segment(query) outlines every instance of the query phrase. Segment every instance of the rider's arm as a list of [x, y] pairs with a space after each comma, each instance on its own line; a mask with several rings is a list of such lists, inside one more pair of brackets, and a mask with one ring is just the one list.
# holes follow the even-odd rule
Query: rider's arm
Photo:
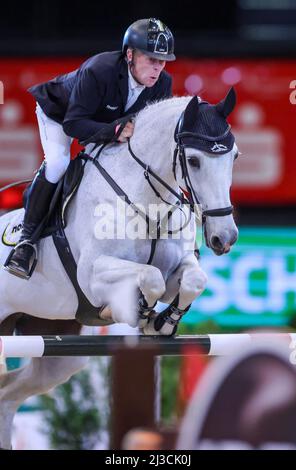
[[[116, 120], [111, 123], [106, 125], [106, 127], [100, 130], [95, 134], [84, 140], [80, 139], [80, 144], [85, 146], [90, 143], [102, 143], [106, 142], [117, 141], [118, 138], [128, 122], [132, 122], [133, 117], [132, 113]], [[109, 132], [107, 126], [110, 126], [112, 131], [110, 134], [106, 134]], [[105, 138], [104, 135], [109, 135]]]
[[116, 126], [119, 125], [117, 121], [109, 123], [96, 122], [93, 117], [100, 106], [102, 102], [102, 98], [106, 91], [106, 85], [103, 79], [98, 81], [89, 67], [79, 72], [79, 77], [71, 93], [68, 106], [63, 123], [63, 129], [66, 134], [70, 136], [78, 139], [81, 143], [86, 141], [90, 142], [101, 143], [110, 141], [114, 138]]

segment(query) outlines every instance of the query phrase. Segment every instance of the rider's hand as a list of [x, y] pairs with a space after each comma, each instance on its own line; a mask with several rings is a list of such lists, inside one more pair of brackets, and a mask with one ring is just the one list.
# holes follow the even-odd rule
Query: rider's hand
[[[117, 136], [117, 141], [120, 142], [125, 142], [128, 140], [126, 139], [130, 137], [133, 135], [134, 127], [135, 127], [134, 123], [129, 121], [125, 126], [118, 137]], [[117, 127], [116, 125], [115, 133], [117, 133], [120, 125], [118, 125]]]

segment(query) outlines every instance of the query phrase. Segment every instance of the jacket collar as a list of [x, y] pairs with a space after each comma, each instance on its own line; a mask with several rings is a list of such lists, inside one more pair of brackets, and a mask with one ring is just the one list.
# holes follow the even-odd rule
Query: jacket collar
[[[128, 66], [126, 61], [124, 57], [120, 58], [119, 73], [119, 87], [122, 101], [123, 109], [124, 109], [128, 96]], [[157, 85], [156, 83], [152, 88], [145, 87], [145, 88], [141, 93], [135, 103], [127, 111], [124, 115], [133, 113], [137, 112], [143, 108], [143, 105], [149, 98], [153, 93], [154, 89]]]
[[123, 108], [124, 107], [127, 100], [128, 94], [128, 67], [125, 59], [123, 57], [120, 61], [119, 70], [119, 87], [122, 100], [123, 104]]

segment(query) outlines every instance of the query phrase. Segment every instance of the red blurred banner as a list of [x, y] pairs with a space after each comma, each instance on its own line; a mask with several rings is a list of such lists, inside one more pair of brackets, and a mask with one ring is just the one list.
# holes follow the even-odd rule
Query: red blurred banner
[[[196, 94], [209, 101], [214, 103], [222, 99], [231, 85], [235, 86], [238, 96], [238, 104], [230, 119], [239, 149], [243, 153], [235, 164], [232, 198], [235, 203], [258, 204], [279, 204], [296, 203], [296, 157], [294, 156], [296, 144], [295, 130], [296, 116], [296, 106], [290, 102], [291, 82], [296, 79], [296, 61], [280, 60], [257, 60], [179, 59], [175, 62], [167, 64], [167, 70], [173, 75], [174, 91], [175, 95]], [[84, 59], [64, 59], [0, 59], [0, 81], [4, 86], [4, 104], [0, 104], [0, 186], [12, 181], [30, 177], [42, 159], [42, 153], [35, 116], [35, 101], [26, 90], [30, 86], [75, 69]], [[73, 154], [78, 149], [74, 147]]]

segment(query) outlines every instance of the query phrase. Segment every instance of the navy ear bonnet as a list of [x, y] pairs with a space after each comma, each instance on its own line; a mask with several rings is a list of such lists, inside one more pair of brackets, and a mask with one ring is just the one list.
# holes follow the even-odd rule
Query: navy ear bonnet
[[227, 153], [232, 150], [235, 140], [233, 135], [230, 130], [231, 128], [226, 119], [233, 109], [235, 105], [236, 99], [235, 90], [231, 88], [225, 99], [216, 105], [212, 105], [206, 102], [199, 102], [196, 96], [191, 99], [180, 119], [175, 132], [175, 140], [181, 142], [183, 146], [197, 148], [213, 155], [219, 155]]

